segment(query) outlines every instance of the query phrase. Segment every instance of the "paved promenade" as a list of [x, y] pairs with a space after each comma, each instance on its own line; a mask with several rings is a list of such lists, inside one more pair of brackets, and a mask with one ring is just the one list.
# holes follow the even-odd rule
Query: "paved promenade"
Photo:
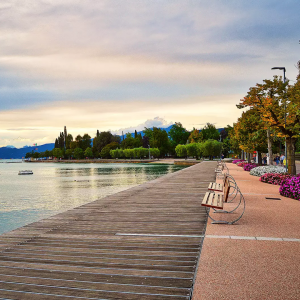
[[[246, 200], [246, 211], [242, 219], [235, 225], [212, 225], [209, 220], [207, 228], [197, 273], [196, 281], [193, 292], [193, 300], [244, 299], [268, 299], [275, 300], [300, 299], [300, 201], [280, 196], [278, 191], [280, 187], [260, 182], [258, 177], [251, 176], [240, 168], [232, 164], [227, 164], [231, 174], [236, 180]], [[267, 200], [266, 197], [280, 198], [282, 200]]]
[[150, 299], [157, 300], [190, 299], [197, 264], [205, 230], [207, 216], [200, 204], [209, 182], [215, 178], [214, 169], [217, 162], [204, 162], [199, 164], [165, 176], [141, 185], [26, 226], [0, 236], [0, 299], [60, 300], [73, 299], [112, 299], [133, 300]]

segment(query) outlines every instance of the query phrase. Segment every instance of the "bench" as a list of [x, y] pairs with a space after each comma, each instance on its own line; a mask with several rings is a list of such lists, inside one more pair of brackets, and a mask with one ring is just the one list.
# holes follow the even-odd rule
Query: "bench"
[[[212, 224], [233, 224], [237, 222], [241, 218], [244, 213], [245, 209], [245, 200], [242, 194], [233, 177], [228, 174], [224, 174], [224, 179], [223, 183], [217, 183], [211, 182], [209, 185], [209, 192], [206, 192], [201, 205], [205, 207], [207, 213], [209, 218], [213, 221]], [[219, 213], [230, 214], [230, 217], [227, 217], [227, 220], [217, 220], [210, 215], [210, 208], [212, 208], [211, 213]], [[235, 192], [235, 196], [229, 200], [229, 197]], [[238, 194], [240, 196], [238, 201], [234, 201]], [[227, 209], [224, 210], [224, 206], [228, 206]], [[230, 189], [234, 190], [231, 194]]]
[[[227, 202], [230, 188], [229, 180], [228, 177], [225, 177], [224, 184], [224, 194], [218, 193], [216, 193], [213, 191], [206, 192], [206, 193], [202, 202], [202, 206], [210, 207], [218, 209], [223, 209], [223, 203], [226, 202]], [[222, 185], [222, 189], [223, 191], [223, 187]]]

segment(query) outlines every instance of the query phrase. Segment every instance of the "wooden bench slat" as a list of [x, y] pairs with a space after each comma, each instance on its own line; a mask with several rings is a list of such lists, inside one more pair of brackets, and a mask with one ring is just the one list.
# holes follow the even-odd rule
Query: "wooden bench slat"
[[207, 192], [204, 197], [204, 198], [202, 202], [202, 206], [205, 206], [214, 208], [219, 209], [223, 209], [223, 195], [219, 194], [211, 193], [212, 192]]
[[224, 184], [217, 183], [215, 182], [211, 182], [210, 184], [209, 182], [208, 190], [219, 191], [219, 192], [223, 192], [223, 188]]

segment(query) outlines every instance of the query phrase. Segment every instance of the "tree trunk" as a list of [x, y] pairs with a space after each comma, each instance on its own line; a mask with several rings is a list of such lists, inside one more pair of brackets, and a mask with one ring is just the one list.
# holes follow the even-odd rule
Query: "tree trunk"
[[295, 156], [295, 146], [296, 138], [286, 137], [287, 155], [288, 173], [292, 175], [296, 175], [296, 171]]
[[247, 159], [248, 163], [251, 163], [251, 153], [247, 153]]
[[271, 165], [273, 165], [273, 159], [272, 146], [272, 142], [270, 133], [270, 129], [267, 129], [267, 137], [268, 147], [269, 163]]
[[262, 164], [262, 157], [261, 152], [257, 152], [258, 161], [258, 165], [261, 166]]

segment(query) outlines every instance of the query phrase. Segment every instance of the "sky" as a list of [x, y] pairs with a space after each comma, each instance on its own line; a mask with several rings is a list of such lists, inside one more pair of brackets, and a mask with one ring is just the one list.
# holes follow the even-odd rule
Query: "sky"
[[194, 127], [200, 129], [208, 122], [213, 123], [218, 128], [233, 124], [242, 113], [235, 105], [244, 97], [251, 86], [275, 75], [282, 75], [282, 71], [273, 71], [271, 67], [285, 67], [291, 85], [299, 72], [295, 66], [300, 59], [300, 33], [300, 0], [235, 0], [212, 0], [208, 1], [198, 0], [98, 0], [7, 0], [0, 3], [0, 146], [12, 145], [18, 147], [35, 143], [42, 144], [53, 142], [65, 126], [74, 138], [79, 134], [89, 133], [93, 138], [98, 130], [119, 134], [154, 126], [165, 127], [180, 121], [189, 131]]

